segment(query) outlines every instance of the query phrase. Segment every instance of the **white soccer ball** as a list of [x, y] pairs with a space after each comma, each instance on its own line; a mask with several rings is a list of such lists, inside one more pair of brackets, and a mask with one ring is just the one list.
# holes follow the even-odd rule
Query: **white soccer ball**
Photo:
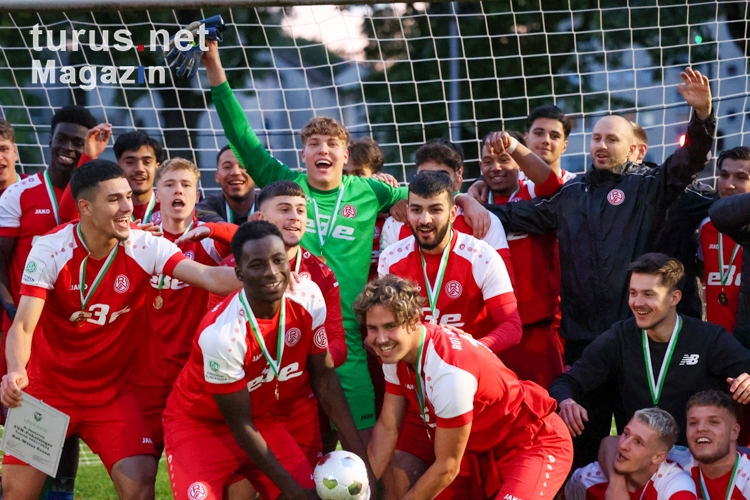
[[345, 451], [334, 451], [321, 458], [314, 470], [314, 480], [318, 496], [324, 500], [370, 500], [370, 491], [366, 467], [362, 459], [353, 453]]

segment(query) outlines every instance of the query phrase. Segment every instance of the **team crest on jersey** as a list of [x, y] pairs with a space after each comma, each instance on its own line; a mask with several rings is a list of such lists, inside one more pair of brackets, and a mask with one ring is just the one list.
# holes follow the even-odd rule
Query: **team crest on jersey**
[[376, 225], [374, 228], [374, 239], [376, 239], [380, 238], [381, 233], [381, 229], [380, 227]]
[[623, 191], [619, 189], [613, 189], [607, 194], [607, 199], [611, 205], [616, 206], [621, 205], [625, 200], [625, 195]]
[[285, 345], [289, 347], [295, 346], [299, 341], [301, 337], [301, 331], [297, 328], [292, 328], [287, 330], [285, 334]]
[[307, 251], [306, 250], [303, 254], [303, 258], [306, 259], [310, 258], [311, 254]]
[[195, 260], [195, 256], [193, 251], [186, 251], [188, 252], [184, 252], [185, 257], [190, 260]]
[[154, 224], [160, 224], [161, 222], [161, 215], [160, 211], [156, 211], [152, 213], [151, 217], [150, 222]]
[[205, 500], [208, 495], [208, 490], [206, 486], [201, 482], [193, 482], [189, 487], [187, 492], [190, 500]]
[[352, 205], [345, 205], [341, 210], [341, 215], [346, 218], [353, 219], [356, 217], [357, 212], [356, 208]]
[[304, 279], [311, 280], [311, 275], [307, 272], [300, 272], [299, 275], [301, 279]]
[[316, 332], [314, 336], [314, 343], [318, 348], [323, 349], [327, 348], [328, 344], [326, 331], [324, 327], [320, 327]]
[[124, 293], [128, 291], [129, 287], [129, 279], [125, 275], [121, 274], [115, 278], [114, 285], [114, 290], [119, 293]]
[[462, 243], [462, 244], [459, 245], [459, 249], [462, 250], [464, 250], [466, 247], [466, 245]]
[[453, 280], [448, 282], [445, 286], [445, 292], [450, 298], [455, 299], [461, 296], [462, 292], [462, 288], [460, 282]]

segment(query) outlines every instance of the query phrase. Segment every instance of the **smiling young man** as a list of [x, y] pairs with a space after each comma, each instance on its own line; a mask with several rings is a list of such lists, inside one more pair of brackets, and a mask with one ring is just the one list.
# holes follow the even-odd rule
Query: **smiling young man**
[[565, 487], [565, 500], [603, 500], [612, 494], [612, 488], [619, 488], [624, 498], [635, 500], [696, 500], [696, 489], [691, 477], [677, 465], [667, 460], [668, 452], [677, 440], [678, 428], [674, 418], [667, 412], [658, 408], [648, 408], [637, 411], [628, 423], [618, 441], [616, 452], [608, 479], [599, 463], [595, 462], [575, 471]]
[[744, 404], [750, 401], [750, 354], [722, 327], [677, 314], [676, 307], [681, 297], [678, 284], [684, 273], [682, 264], [666, 255], [653, 253], [644, 255], [630, 265], [629, 305], [634, 317], [617, 323], [595, 340], [569, 370], [556, 379], [548, 391], [558, 402], [561, 415], [573, 436], [579, 435], [588, 424], [588, 409], [576, 402], [587, 392], [597, 388], [608, 380], [615, 380], [619, 389], [619, 396], [628, 418], [639, 409], [657, 405], [674, 416], [682, 432], [677, 443], [685, 444], [685, 405], [690, 396], [699, 391], [709, 389], [729, 390], [737, 401]]
[[[151, 277], [149, 290], [146, 297], [145, 320], [137, 356], [130, 378], [138, 404], [148, 427], [157, 458], [161, 456], [164, 446], [162, 416], [168, 396], [179, 373], [188, 360], [194, 334], [208, 309], [208, 291], [163, 274], [156, 274]], [[202, 225], [195, 217], [195, 210], [200, 171], [191, 161], [181, 158], [173, 158], [163, 163], [156, 172], [157, 199], [161, 214], [160, 231], [165, 239], [174, 242], [193, 227]], [[232, 252], [228, 242], [206, 238], [198, 242], [186, 242], [178, 245], [183, 254], [190, 260], [209, 266], [216, 266]]]
[[325, 322], [326, 308], [320, 289], [310, 280], [302, 280], [293, 292], [287, 291], [291, 270], [282, 236], [277, 227], [266, 221], [253, 221], [241, 225], [232, 240], [232, 249], [237, 263], [236, 274], [243, 285], [241, 291], [226, 299], [205, 317], [194, 340], [190, 360], [178, 379], [165, 411], [165, 422], [167, 458], [173, 492], [177, 500], [201, 498], [208, 500], [224, 498], [224, 487], [235, 473], [247, 478], [264, 498], [309, 498], [313, 487], [312, 466], [287, 429], [287, 423], [307, 374], [317, 399], [339, 428], [344, 448], [356, 453], [366, 461], [366, 449], [359, 437], [327, 349]]
[[[705, 286], [706, 317], [708, 321], [721, 325], [732, 333], [734, 329], [739, 307], [742, 261], [741, 247], [734, 240], [718, 231], [708, 217], [700, 226], [700, 245], [698, 257], [703, 263], [703, 273], [702, 280]], [[720, 199], [750, 192], [750, 147], [739, 146], [721, 153], [716, 163], [719, 176], [717, 183]]]
[[0, 117], [0, 197], [10, 185], [14, 184], [27, 177], [26, 174], [16, 172], [16, 163], [18, 160], [18, 149], [15, 140], [15, 132], [13, 126], [6, 120]]
[[218, 152], [215, 176], [215, 181], [221, 187], [221, 192], [207, 197], [200, 202], [196, 208], [199, 212], [201, 220], [208, 222], [216, 222], [223, 221], [238, 225], [246, 221], [255, 209], [255, 184], [241, 164], [230, 146], [226, 145]]
[[[351, 309], [351, 305], [367, 280], [370, 263], [372, 237], [378, 213], [388, 209], [399, 200], [406, 198], [406, 188], [397, 189], [377, 180], [360, 177], [343, 175], [343, 166], [348, 160], [349, 133], [344, 126], [331, 117], [313, 117], [301, 130], [303, 148], [301, 156], [306, 172], [293, 171], [268, 153], [250, 126], [245, 113], [233, 93], [222, 67], [216, 41], [207, 41], [208, 50], [203, 53], [202, 62], [206, 68], [211, 91], [226, 137], [240, 157], [242, 163], [259, 187], [263, 187], [277, 180], [290, 180], [300, 185], [306, 192], [308, 212], [311, 216], [302, 243], [311, 253], [322, 258], [334, 272], [341, 287], [342, 316], [347, 337], [348, 353], [347, 360], [338, 372], [357, 425], [365, 438], [375, 421], [374, 390], [369, 375], [359, 325]], [[473, 200], [463, 196], [461, 202], [469, 220], [478, 221], [483, 233], [489, 219], [487, 212]]]
[[[408, 221], [412, 235], [385, 248], [381, 253], [378, 272], [381, 277], [391, 274], [416, 282], [429, 305], [425, 311], [425, 322], [454, 326], [465, 331], [496, 354], [521, 341], [521, 324], [511, 281], [503, 261], [489, 244], [454, 229], [457, 208], [453, 203], [453, 185], [446, 173], [427, 170], [418, 173], [409, 184]], [[419, 408], [412, 405], [408, 409], [400, 437], [385, 482], [386, 492], [394, 498], [402, 497], [435, 457], [428, 438], [421, 430], [423, 426], [419, 414]]]
[[[492, 352], [473, 338], [442, 326], [421, 322], [424, 301], [416, 284], [391, 274], [367, 284], [353, 307], [368, 331], [367, 342], [382, 361], [387, 390], [382, 411], [374, 430], [368, 453], [375, 475], [381, 476], [390, 462], [402, 432], [420, 432], [434, 454], [426, 469], [418, 472], [409, 491], [401, 498], [485, 498], [508, 499], [552, 498], [565, 480], [572, 460], [572, 444], [562, 422], [554, 412], [555, 402], [536, 384], [519, 381]], [[401, 428], [409, 407], [417, 408], [421, 417], [418, 428], [407, 430]]]
[[[156, 462], [149, 434], [127, 380], [140, 337], [136, 335], [151, 276], [162, 273], [218, 293], [229, 293], [239, 285], [231, 269], [210, 268], [186, 259], [176, 246], [167, 240], [131, 227], [131, 190], [119, 165], [105, 160], [94, 160], [83, 165], [71, 175], [71, 191], [78, 203], [80, 223], [62, 225], [35, 242], [23, 269], [18, 310], [7, 337], [8, 372], [0, 384], [0, 399], [8, 408], [23, 405], [22, 390], [71, 416], [67, 436], [75, 435], [83, 439], [104, 463], [121, 498], [153, 498]], [[35, 498], [44, 483], [45, 474], [6, 453], [3, 459], [3, 488], [7, 498]], [[81, 359], [85, 359], [85, 370], [81, 369]]]
[[[156, 173], [161, 161], [162, 153], [162, 146], [158, 141], [142, 131], [133, 131], [118, 136], [113, 147], [117, 163], [122, 169], [133, 192], [132, 202], [133, 208], [132, 220], [139, 220], [144, 224], [151, 223], [160, 224], [159, 204], [155, 194], [154, 185]], [[104, 141], [99, 135], [92, 137], [94, 130], [86, 138], [86, 150], [79, 163], [83, 163], [97, 158], [104, 150], [108, 141], [111, 128], [110, 124], [101, 124], [96, 127], [96, 131], [100, 130], [104, 131]], [[60, 216], [62, 221], [70, 221], [79, 217], [75, 201], [68, 188], [66, 189], [60, 201]]]

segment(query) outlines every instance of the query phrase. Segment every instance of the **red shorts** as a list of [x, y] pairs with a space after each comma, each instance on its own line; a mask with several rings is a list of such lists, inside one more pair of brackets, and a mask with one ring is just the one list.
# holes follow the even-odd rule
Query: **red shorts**
[[310, 397], [299, 397], [296, 401], [291, 414], [286, 423], [286, 429], [294, 439], [305, 455], [312, 466], [315, 466], [322, 456], [323, 447], [321, 433], [319, 406], [317, 400], [310, 390]]
[[528, 325], [524, 325], [521, 342], [500, 353], [499, 357], [508, 368], [515, 372], [519, 379], [532, 381], [547, 389], [556, 378], [564, 372], [563, 347], [558, 333], [559, 323], [555, 320], [549, 320]]
[[165, 408], [168, 397], [173, 387], [144, 386], [133, 384], [133, 390], [142, 416], [146, 424], [154, 446], [154, 453], [157, 458], [161, 457], [164, 447], [164, 434], [162, 420], [162, 415]]
[[[226, 424], [198, 422], [166, 412], [164, 418], [165, 448], [174, 500], [222, 500], [225, 486], [238, 475], [247, 478], [263, 498], [277, 498], [281, 493], [277, 486], [251, 462], [247, 455], [240, 447]], [[313, 469], [303, 452], [286, 429], [284, 422], [256, 422], [256, 426], [277, 459], [303, 488], [314, 488], [312, 477]]]
[[414, 406], [410, 404], [406, 413], [403, 424], [400, 430], [396, 447], [397, 450], [408, 453], [415, 456], [423, 461], [427, 464], [433, 463], [435, 459], [434, 450], [434, 446], [427, 433], [427, 428], [418, 411]]
[[[26, 392], [70, 416], [70, 420], [66, 436], [77, 435], [97, 454], [109, 472], [115, 463], [125, 458], [141, 455], [154, 455], [154, 449], [147, 427], [140, 413], [134, 394], [129, 386], [125, 386], [112, 401], [105, 405], [97, 406], [84, 406], [73, 404], [68, 400], [60, 397], [58, 391], [37, 385], [27, 387]], [[5, 453], [2, 464], [27, 465], [26, 463]]]
[[515, 498], [527, 500], [553, 498], [564, 483], [572, 464], [573, 448], [569, 432], [562, 420], [557, 414], [550, 414], [542, 420], [544, 424], [529, 446], [506, 450], [493, 450], [483, 453], [467, 451], [464, 455], [459, 474], [452, 484], [435, 497], [440, 500], [474, 498], [493, 498], [498, 499]]

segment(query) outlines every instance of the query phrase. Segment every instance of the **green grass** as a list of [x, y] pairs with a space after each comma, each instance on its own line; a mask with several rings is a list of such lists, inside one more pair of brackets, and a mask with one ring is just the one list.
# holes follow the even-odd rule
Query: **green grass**
[[[117, 495], [114, 487], [103, 464], [100, 463], [96, 465], [82, 465], [79, 467], [75, 485], [75, 500], [117, 500]], [[160, 461], [155, 488], [156, 494], [155, 496], [156, 500], [169, 500], [173, 499], [165, 461]]]

